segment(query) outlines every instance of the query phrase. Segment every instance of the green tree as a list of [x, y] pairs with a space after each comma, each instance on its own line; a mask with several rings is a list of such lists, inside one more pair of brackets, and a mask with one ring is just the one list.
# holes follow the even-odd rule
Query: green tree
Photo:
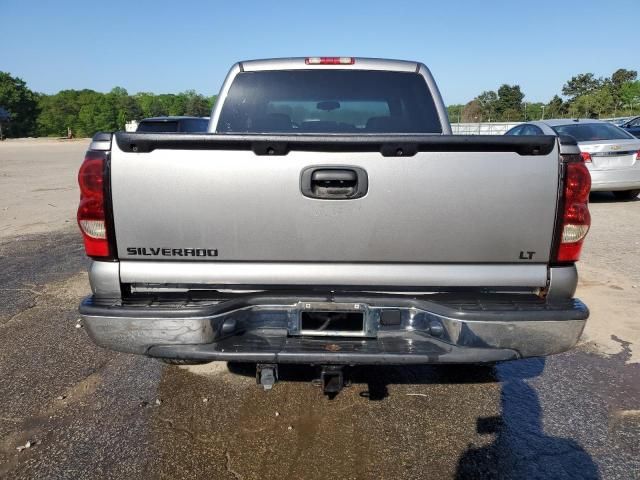
[[110, 131], [117, 130], [117, 112], [114, 97], [109, 95], [91, 90], [83, 90], [79, 92], [77, 99], [78, 114], [75, 122], [72, 128], [76, 136], [91, 136], [99, 131]]
[[628, 110], [629, 114], [633, 115], [637, 108], [640, 107], [640, 81], [636, 81], [623, 84], [620, 90], [620, 107]]
[[563, 95], [570, 97], [570, 101], [571, 101], [583, 95], [592, 93], [603, 86], [604, 82], [603, 78], [595, 78], [594, 73], [585, 73], [583, 74], [579, 74], [571, 78], [562, 88]]
[[562, 99], [558, 95], [554, 95], [554, 96], [546, 106], [545, 114], [545, 118], [549, 118], [549, 119], [553, 118], [560, 117], [566, 114], [566, 106]]
[[572, 102], [572, 106], [577, 112], [577, 116], [589, 118], [598, 118], [604, 115], [607, 115], [614, 110], [615, 104], [611, 86], [605, 86], [591, 93], [583, 95], [577, 98]]
[[[464, 105], [460, 104], [455, 104], [447, 106], [448, 117], [451, 123], [457, 123], [461, 121]], [[213, 103], [215, 102], [215, 98]]]
[[152, 93], [144, 92], [140, 92], [135, 95], [135, 98], [139, 105], [142, 113], [142, 117], [152, 117], [168, 115], [168, 111], [159, 98], [159, 97]]
[[611, 78], [611, 82], [616, 90], [618, 90], [625, 84], [633, 82], [637, 79], [637, 71], [633, 70], [629, 70], [622, 68], [617, 70], [612, 74]]
[[498, 112], [498, 96], [495, 91], [484, 91], [475, 99], [479, 102], [482, 112], [482, 116], [488, 120], [489, 122], [491, 119], [495, 120]]
[[634, 84], [637, 84], [637, 71], [633, 70], [629, 70], [621, 68], [615, 71], [612, 75], [610, 81], [611, 89], [614, 100], [614, 106], [613, 115], [617, 116], [619, 112], [627, 111], [631, 114], [633, 114], [633, 105], [639, 102], [634, 100], [633, 96]]
[[27, 88], [26, 83], [21, 79], [17, 77], [12, 77], [8, 72], [0, 72], [0, 106], [10, 113], [10, 120], [3, 129], [3, 135], [10, 137], [21, 137], [34, 135], [36, 132], [36, 119], [38, 112], [38, 95]]
[[71, 128], [75, 136], [91, 136], [98, 131], [114, 131], [122, 128], [120, 121], [123, 116], [119, 111], [119, 104], [129, 102], [122, 91], [117, 90], [106, 94], [87, 89], [83, 90], [66, 90], [50, 96], [45, 96], [41, 99], [40, 106], [41, 112], [37, 119], [38, 125], [38, 134], [43, 135], [66, 136], [67, 128]]
[[[593, 73], [584, 73], [573, 76], [562, 88], [562, 94], [568, 97], [565, 102], [559, 95], [554, 95], [548, 104], [526, 103], [526, 116], [527, 120], [542, 118], [543, 112], [546, 119], [566, 116], [579, 117], [603, 117], [640, 114], [640, 84], [637, 71], [623, 68], [619, 68], [606, 78], [596, 78]], [[493, 91], [484, 91], [473, 100], [463, 107], [467, 110], [465, 117], [470, 121], [489, 120], [515, 121], [524, 119], [523, 95], [519, 86], [503, 84], [497, 91], [497, 101]], [[451, 119], [457, 119], [457, 105], [448, 106], [448, 112]]]
[[133, 120], [139, 120], [142, 116], [142, 111], [138, 103], [133, 97], [129, 96], [127, 90], [121, 87], [114, 87], [108, 94], [115, 107], [116, 113], [116, 129], [120, 130], [124, 129], [126, 122]]
[[45, 136], [61, 136], [66, 135], [67, 128], [74, 128], [77, 121], [77, 117], [79, 109], [78, 102], [79, 91], [73, 90], [63, 90], [54, 95], [46, 95], [41, 97], [39, 104], [40, 113], [37, 118], [38, 134]]
[[547, 109], [545, 104], [541, 102], [535, 102], [531, 103], [526, 103], [526, 120], [539, 120], [542, 118], [542, 114], [543, 106]]
[[162, 94], [158, 95], [158, 99], [162, 107], [163, 111], [167, 111], [167, 115], [184, 115], [185, 107], [186, 100], [183, 94]]
[[99, 94], [95, 100], [96, 112], [92, 130], [88, 132], [88, 136], [92, 136], [96, 131], [113, 131], [121, 129], [118, 123], [119, 117], [117, 103], [117, 98], [110, 94]]
[[193, 90], [189, 90], [183, 93], [185, 97], [185, 108], [184, 115], [201, 117], [206, 116], [210, 114], [210, 106], [209, 102], [203, 95], [199, 94]]
[[523, 114], [522, 116], [522, 111], [514, 108], [509, 108], [505, 110], [504, 110], [501, 115], [502, 121], [511, 122], [518, 121], [522, 120]]
[[[514, 85], [502, 84], [498, 90], [497, 110], [501, 115], [502, 119], [506, 121], [509, 116], [511, 121], [516, 120], [513, 116], [517, 116], [520, 120], [520, 116], [513, 113], [522, 111], [522, 102], [525, 96], [522, 92], [519, 85]], [[510, 115], [506, 115], [508, 111]]]

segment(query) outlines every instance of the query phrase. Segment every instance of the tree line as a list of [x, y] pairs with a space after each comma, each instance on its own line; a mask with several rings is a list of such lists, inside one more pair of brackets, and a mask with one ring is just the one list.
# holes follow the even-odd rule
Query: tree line
[[[64, 90], [52, 95], [33, 92], [24, 81], [5, 72], [0, 72], [0, 122], [4, 136], [10, 137], [45, 136], [66, 136], [68, 127], [78, 137], [91, 137], [95, 132], [123, 130], [126, 122], [154, 116], [173, 115], [208, 116], [217, 97], [206, 97], [192, 90], [176, 94], [157, 94], [142, 92], [131, 95], [124, 88], [116, 87], [107, 93], [87, 89], [81, 90]], [[485, 91], [466, 104], [451, 105], [447, 107], [451, 122], [521, 121], [545, 118], [574, 117], [604, 118], [640, 114], [640, 82], [637, 78], [637, 71], [620, 68], [609, 77], [597, 77], [592, 73], [578, 74], [565, 83], [561, 95], [554, 95], [549, 102], [527, 102], [519, 85], [502, 84], [496, 91]]]
[[108, 94], [87, 89], [79, 90], [66, 90], [50, 95], [34, 92], [29, 89], [24, 81], [5, 72], [0, 72], [0, 112], [5, 111], [9, 118], [3, 122], [3, 132], [6, 137], [50, 136], [66, 136], [68, 127], [76, 137], [90, 137], [98, 131], [108, 131], [123, 130], [126, 122], [148, 117], [170, 115], [209, 116], [216, 97], [206, 97], [192, 90], [176, 94], [157, 94], [142, 92], [130, 95], [125, 88], [115, 87]]
[[532, 120], [538, 120], [544, 118], [607, 118], [640, 114], [640, 82], [637, 78], [637, 71], [620, 68], [609, 77], [597, 77], [592, 73], [577, 74], [564, 84], [560, 95], [554, 95], [549, 102], [524, 102], [525, 95], [519, 85], [502, 84], [496, 91], [485, 91], [466, 104], [451, 105], [447, 107], [451, 122], [480, 122], [501, 121], [510, 122]]

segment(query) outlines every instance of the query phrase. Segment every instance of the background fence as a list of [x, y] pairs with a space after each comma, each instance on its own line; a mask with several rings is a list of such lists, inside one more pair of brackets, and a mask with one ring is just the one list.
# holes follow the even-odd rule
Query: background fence
[[478, 123], [455, 123], [451, 124], [453, 134], [466, 135], [501, 135], [513, 127], [523, 122], [482, 122]]
[[[451, 125], [453, 134], [466, 135], [501, 135], [515, 126], [525, 122], [478, 122], [474, 123], [452, 123]], [[632, 117], [617, 117], [615, 118], [602, 118], [601, 120], [615, 123]]]

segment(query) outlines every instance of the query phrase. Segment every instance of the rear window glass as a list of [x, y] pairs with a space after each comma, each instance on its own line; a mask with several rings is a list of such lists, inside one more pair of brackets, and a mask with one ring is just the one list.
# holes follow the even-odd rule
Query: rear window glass
[[154, 132], [158, 133], [163, 132], [178, 132], [178, 121], [142, 121], [138, 126], [136, 130], [138, 132]]
[[232, 84], [222, 108], [217, 128], [218, 132], [231, 133], [442, 133], [434, 101], [423, 77], [416, 73], [355, 70], [325, 70], [306, 70], [247, 72], [238, 75]]
[[208, 127], [208, 119], [185, 119], [180, 121], [180, 132], [206, 132]]
[[573, 124], [556, 126], [552, 127], [554, 131], [560, 135], [569, 135], [579, 142], [606, 140], [628, 139], [634, 137], [618, 127], [607, 123], [584, 123], [582, 124]]
[[138, 132], [165, 133], [170, 132], [206, 132], [208, 127], [209, 120], [204, 118], [196, 118], [192, 119], [183, 119], [167, 121], [141, 121], [136, 130]]

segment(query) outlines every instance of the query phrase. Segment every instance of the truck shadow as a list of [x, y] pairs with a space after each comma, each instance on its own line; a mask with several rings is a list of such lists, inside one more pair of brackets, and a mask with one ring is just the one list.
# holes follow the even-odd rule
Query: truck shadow
[[501, 390], [501, 416], [483, 417], [477, 419], [476, 431], [480, 435], [491, 435], [495, 437], [489, 445], [476, 446], [471, 443], [459, 460], [455, 478], [461, 480], [482, 478], [487, 479], [509, 479], [513, 478], [540, 479], [600, 479], [599, 471], [591, 456], [574, 440], [556, 437], [545, 434], [542, 423], [543, 413], [537, 392], [525, 381], [544, 368], [544, 359], [531, 359], [508, 363], [498, 369], [498, 377], [502, 383]]

